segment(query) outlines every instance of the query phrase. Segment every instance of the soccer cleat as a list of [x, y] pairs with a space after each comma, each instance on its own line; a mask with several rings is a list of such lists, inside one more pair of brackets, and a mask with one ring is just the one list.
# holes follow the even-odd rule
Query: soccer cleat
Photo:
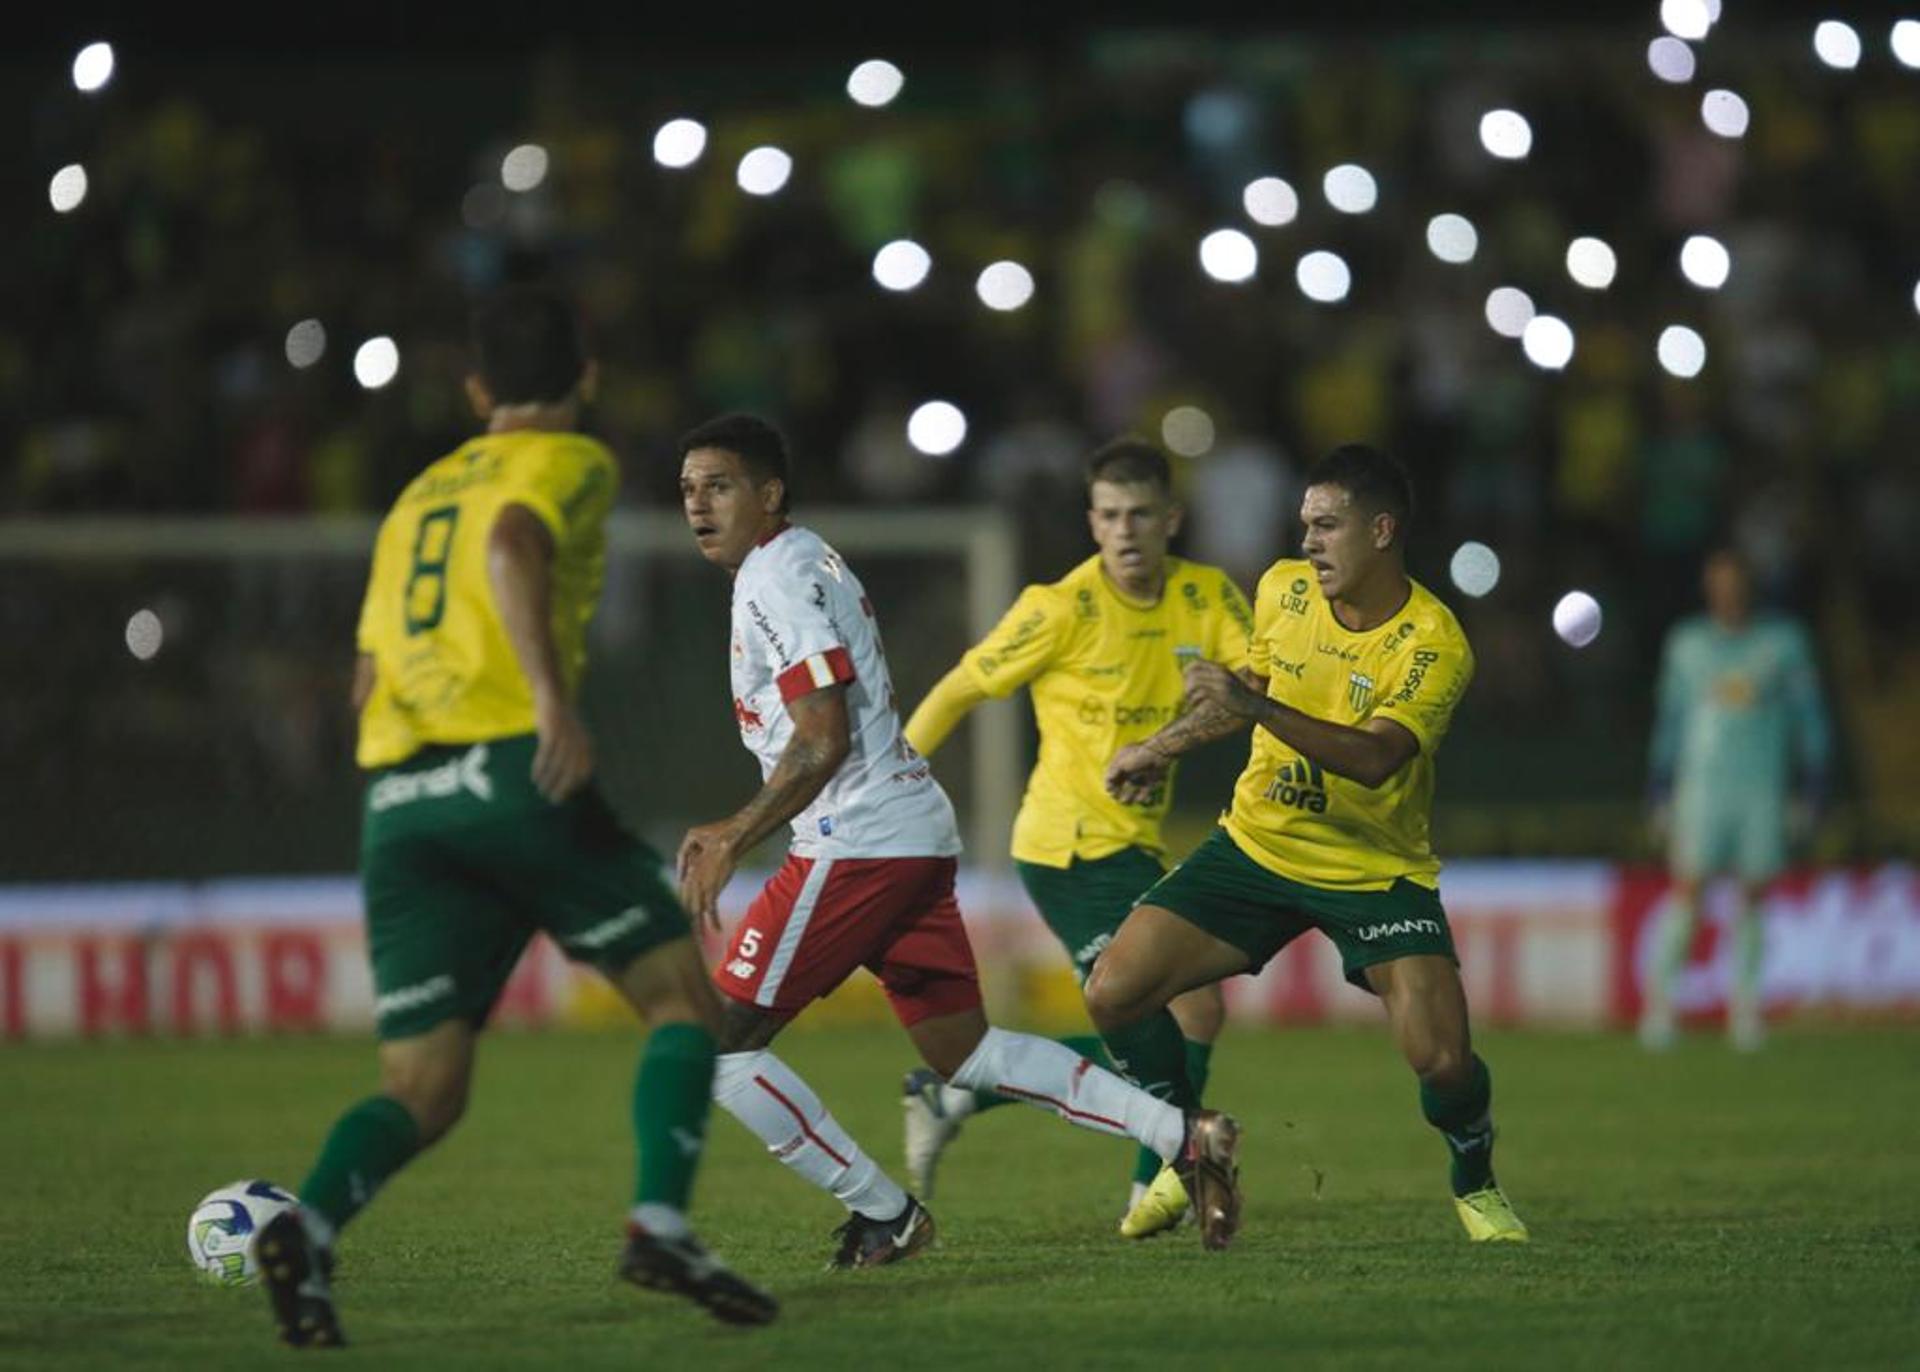
[[255, 1240], [255, 1259], [267, 1293], [280, 1339], [291, 1347], [341, 1347], [346, 1343], [333, 1306], [330, 1288], [333, 1261], [331, 1253], [315, 1244], [302, 1224], [297, 1209], [287, 1209], [262, 1228]]
[[917, 1253], [933, 1241], [935, 1230], [933, 1217], [919, 1201], [909, 1195], [906, 1208], [892, 1220], [877, 1220], [855, 1213], [833, 1233], [840, 1243], [829, 1265], [829, 1270], [847, 1270], [873, 1267], [904, 1260]]
[[722, 1322], [741, 1325], [764, 1325], [773, 1321], [779, 1309], [775, 1298], [732, 1271], [691, 1235], [672, 1239], [657, 1236], [630, 1222], [627, 1229], [627, 1240], [616, 1270], [619, 1277], [643, 1289], [686, 1296]]
[[905, 1143], [905, 1162], [910, 1185], [916, 1193], [930, 1198], [934, 1193], [935, 1171], [941, 1154], [961, 1130], [962, 1120], [948, 1114], [942, 1102], [943, 1078], [929, 1069], [921, 1068], [907, 1072], [902, 1084]]
[[1466, 1195], [1455, 1197], [1456, 1210], [1472, 1242], [1529, 1242], [1529, 1232], [1497, 1185], [1491, 1185]]
[[1120, 1222], [1119, 1231], [1123, 1237], [1136, 1240], [1152, 1237], [1177, 1227], [1190, 1212], [1189, 1196], [1177, 1172], [1169, 1165], [1163, 1168], [1130, 1208]]
[[1204, 1247], [1214, 1250], [1226, 1249], [1238, 1228], [1242, 1201], [1238, 1180], [1237, 1155], [1242, 1130], [1234, 1118], [1219, 1111], [1195, 1110], [1186, 1115], [1186, 1138], [1172, 1167], [1195, 1208]]

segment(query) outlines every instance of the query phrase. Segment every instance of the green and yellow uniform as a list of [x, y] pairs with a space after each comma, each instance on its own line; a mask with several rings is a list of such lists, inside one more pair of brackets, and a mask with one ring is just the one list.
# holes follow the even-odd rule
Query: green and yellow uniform
[[514, 504], [533, 512], [552, 535], [551, 630], [569, 687], [576, 686], [586, 662], [585, 636], [605, 575], [605, 524], [618, 485], [618, 468], [606, 447], [583, 435], [522, 430], [476, 437], [425, 470], [402, 493], [380, 528], [357, 636], [359, 651], [374, 659], [374, 686], [361, 714], [357, 759], [370, 773], [364, 808], [361, 863], [379, 1030], [386, 1038], [418, 1034], [455, 1015], [483, 1023], [532, 932], [545, 929], [570, 956], [616, 971], [646, 950], [689, 931], [688, 920], [663, 879], [659, 856], [625, 831], [591, 784], [556, 807], [538, 794], [531, 780], [534, 701], [495, 604], [487, 566], [489, 534], [502, 511]]
[[1354, 633], [1336, 619], [1307, 561], [1282, 560], [1267, 571], [1257, 589], [1250, 657], [1252, 673], [1266, 678], [1269, 697], [1315, 718], [1355, 727], [1374, 719], [1391, 719], [1414, 736], [1420, 751], [1397, 773], [1374, 789], [1324, 771], [1263, 728], [1255, 728], [1250, 755], [1219, 830], [1142, 900], [1170, 909], [1247, 952], [1256, 969], [1307, 928], [1319, 927], [1340, 947], [1348, 979], [1364, 987], [1364, 967], [1417, 953], [1455, 954], [1437, 891], [1438, 862], [1428, 840], [1437, 748], [1473, 673], [1474, 656], [1452, 612], [1416, 581], [1403, 608], [1374, 629]]
[[[1096, 554], [1055, 582], [1028, 586], [992, 632], [962, 658], [962, 670], [979, 692], [998, 699], [1028, 685], [1040, 736], [1039, 754], [1014, 825], [1011, 850], [1023, 882], [1083, 979], [1139, 895], [1164, 873], [1161, 826], [1170, 804], [1172, 774], [1143, 805], [1126, 805], [1105, 790], [1106, 767], [1119, 748], [1147, 737], [1182, 713], [1184, 662], [1203, 657], [1239, 669], [1247, 666], [1252, 617], [1243, 594], [1220, 569], [1169, 557], [1162, 595], [1150, 602], [1135, 601], [1111, 584]], [[920, 747], [929, 733], [928, 711], [939, 713], [938, 699], [931, 699], [908, 725], [908, 739]]]

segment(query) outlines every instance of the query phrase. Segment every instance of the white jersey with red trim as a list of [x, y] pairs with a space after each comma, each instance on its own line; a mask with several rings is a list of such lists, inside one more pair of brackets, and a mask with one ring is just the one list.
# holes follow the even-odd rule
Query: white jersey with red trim
[[764, 777], [772, 773], [794, 733], [786, 702], [837, 682], [845, 682], [852, 750], [814, 802], [792, 820], [791, 853], [804, 857], [943, 857], [959, 854], [961, 846], [953, 807], [925, 761], [905, 742], [873, 608], [856, 576], [839, 555], [811, 530], [789, 524], [754, 548], [735, 574], [732, 603], [731, 677], [735, 713], [744, 745], [758, 758]]

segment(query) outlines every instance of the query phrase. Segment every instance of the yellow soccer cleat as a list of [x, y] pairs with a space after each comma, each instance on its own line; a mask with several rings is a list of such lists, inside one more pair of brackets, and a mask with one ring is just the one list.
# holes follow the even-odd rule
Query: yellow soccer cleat
[[1171, 1166], [1165, 1166], [1121, 1220], [1119, 1231], [1123, 1237], [1136, 1240], [1148, 1238], [1170, 1230], [1180, 1224], [1190, 1209], [1189, 1195], [1180, 1178]]
[[1456, 1211], [1472, 1242], [1529, 1242], [1528, 1230], [1498, 1186], [1489, 1186], [1480, 1190], [1455, 1198]]

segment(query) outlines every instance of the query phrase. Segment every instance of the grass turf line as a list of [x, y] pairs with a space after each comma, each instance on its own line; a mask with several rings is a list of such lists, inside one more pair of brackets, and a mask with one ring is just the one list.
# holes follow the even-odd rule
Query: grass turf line
[[[1760, 1056], [1734, 1056], [1710, 1038], [1651, 1059], [1622, 1037], [1490, 1032], [1479, 1045], [1495, 1069], [1499, 1175], [1536, 1235], [1528, 1248], [1468, 1246], [1450, 1210], [1443, 1145], [1420, 1120], [1412, 1083], [1378, 1030], [1232, 1030], [1215, 1059], [1213, 1097], [1248, 1126], [1246, 1225], [1231, 1253], [1204, 1254], [1190, 1232], [1136, 1246], [1115, 1238], [1131, 1147], [1011, 1108], [973, 1121], [947, 1157], [935, 1202], [942, 1247], [900, 1268], [855, 1275], [823, 1272], [838, 1207], [779, 1168], [737, 1124], [716, 1112], [694, 1220], [711, 1246], [783, 1299], [783, 1321], [768, 1331], [729, 1331], [684, 1305], [623, 1287], [611, 1277], [632, 1162], [625, 1112], [638, 1045], [631, 1035], [492, 1035], [483, 1045], [471, 1114], [449, 1140], [402, 1174], [346, 1237], [337, 1292], [352, 1347], [328, 1362], [407, 1367], [727, 1368], [911, 1362], [940, 1367], [1078, 1366], [1347, 1367], [1889, 1366], [1915, 1357], [1920, 1281], [1920, 1033], [1898, 1029], [1784, 1031]], [[373, 1088], [373, 1052], [367, 1040], [288, 1039], [9, 1047], [0, 1053], [0, 1156], [13, 1183], [0, 1225], [0, 1367], [253, 1366], [277, 1354], [261, 1293], [199, 1286], [184, 1257], [185, 1217], [200, 1194], [236, 1177], [297, 1184], [334, 1113]], [[780, 1049], [880, 1161], [900, 1176], [897, 1083], [910, 1051], [896, 1030], [791, 1033]]]

